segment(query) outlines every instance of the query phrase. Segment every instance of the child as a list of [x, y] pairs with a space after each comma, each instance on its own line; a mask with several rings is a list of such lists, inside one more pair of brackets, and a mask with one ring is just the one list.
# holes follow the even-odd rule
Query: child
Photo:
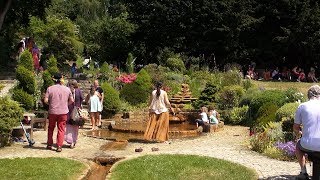
[[213, 125], [214, 125], [214, 130], [215, 132], [218, 126], [219, 121], [218, 116], [219, 118], [219, 113], [213, 108], [215, 107], [210, 107], [209, 110], [209, 114], [208, 112], [209, 118], [209, 123]]
[[198, 115], [200, 115], [200, 119], [196, 119], [196, 123], [197, 127], [204, 125], [204, 123], [208, 123], [208, 117], [207, 113], [208, 111], [207, 107], [201, 107], [201, 113]]

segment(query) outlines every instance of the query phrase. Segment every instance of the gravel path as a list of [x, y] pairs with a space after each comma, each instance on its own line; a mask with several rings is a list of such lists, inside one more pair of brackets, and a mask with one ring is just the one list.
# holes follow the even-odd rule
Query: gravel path
[[[197, 138], [189, 139], [180, 139], [172, 140], [168, 143], [157, 144], [153, 143], [130, 143], [122, 150], [100, 150], [100, 147], [111, 141], [83, 136], [83, 133], [88, 131], [89, 127], [80, 130], [79, 140], [75, 149], [64, 148], [60, 154], [53, 151], [46, 150], [46, 131], [36, 131], [34, 134], [35, 145], [31, 148], [27, 147], [27, 143], [16, 143], [9, 147], [0, 149], [0, 158], [31, 157], [64, 157], [76, 159], [88, 163], [96, 156], [100, 156], [113, 155], [117, 157], [121, 157], [132, 158], [148, 154], [191, 154], [219, 158], [241, 164], [247, 167], [255, 169], [258, 174], [260, 179], [294, 179], [294, 175], [298, 174], [300, 169], [298, 163], [294, 162], [287, 162], [271, 159], [261, 155], [248, 149], [248, 128], [237, 126], [225, 126], [224, 130], [212, 134], [208, 134]], [[143, 148], [143, 152], [138, 153], [134, 150], [139, 147]], [[159, 151], [152, 152], [151, 147], [158, 147]], [[308, 165], [308, 169], [310, 173], [310, 168]]]

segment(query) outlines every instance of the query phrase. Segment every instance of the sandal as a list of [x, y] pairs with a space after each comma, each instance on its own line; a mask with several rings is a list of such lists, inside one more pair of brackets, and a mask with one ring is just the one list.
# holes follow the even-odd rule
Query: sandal
[[46, 149], [51, 150], [52, 150], [52, 145], [47, 145]]
[[62, 147], [58, 146], [56, 152], [61, 152], [62, 151]]

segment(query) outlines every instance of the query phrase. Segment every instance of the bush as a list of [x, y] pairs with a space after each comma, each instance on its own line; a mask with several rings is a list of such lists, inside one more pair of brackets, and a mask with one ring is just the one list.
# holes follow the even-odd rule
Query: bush
[[288, 103], [286, 104], [285, 104], [277, 110], [276, 115], [276, 121], [284, 121], [293, 119], [295, 115], [295, 113], [299, 105], [299, 103]]
[[16, 70], [16, 77], [19, 82], [18, 87], [22, 89], [28, 93], [30, 94], [34, 94], [36, 89], [36, 83], [35, 76], [33, 72], [34, 71], [29, 71], [29, 70], [22, 66], [18, 66], [18, 68]]
[[225, 123], [235, 124], [235, 125], [239, 124], [243, 124], [243, 123], [248, 117], [248, 113], [249, 107], [247, 106], [244, 106], [240, 107], [234, 107], [230, 112], [230, 117], [228, 122]]
[[42, 77], [43, 75], [43, 85], [41, 91], [44, 92], [45, 92], [48, 87], [52, 85], [54, 85], [54, 81], [52, 80], [52, 76], [48, 70], [46, 70], [44, 71]]
[[23, 118], [23, 110], [19, 105], [17, 102], [11, 100], [7, 97], [1, 97], [0, 100], [0, 147], [3, 146], [7, 145], [10, 135], [12, 128], [18, 125], [19, 125], [19, 121]]
[[250, 104], [253, 98], [257, 96], [260, 92], [261, 94], [261, 91], [257, 89], [253, 88], [249, 88], [251, 89], [248, 89], [245, 93], [240, 99], [239, 106], [251, 105]]
[[224, 73], [222, 73], [221, 80], [221, 85], [222, 87], [227, 86], [237, 85], [241, 85], [242, 79], [243, 79], [239, 72], [240, 71], [235, 70], [231, 70], [229, 71], [228, 71]]
[[293, 102], [304, 102], [306, 101], [306, 97], [302, 94], [304, 93], [299, 92], [298, 89], [294, 88], [288, 88], [285, 92], [286, 98], [287, 96], [287, 101], [288, 103]]
[[242, 85], [245, 90], [247, 90], [253, 87], [254, 85], [250, 79], [245, 79], [242, 81]]
[[139, 104], [147, 102], [148, 99], [152, 88], [152, 82], [151, 78], [147, 72], [147, 71], [143, 69], [137, 74], [137, 78], [136, 81], [130, 84], [125, 84], [123, 88], [121, 89], [120, 93], [120, 97], [124, 99], [132, 105], [139, 105]]
[[48, 61], [47, 65], [48, 67], [47, 69], [51, 75], [55, 75], [54, 74], [59, 72], [57, 61], [57, 59], [53, 56], [51, 56]]
[[165, 82], [166, 80], [166, 73], [171, 71], [170, 70], [168, 67], [164, 67], [159, 65], [159, 66], [156, 64], [149, 64], [147, 65], [143, 68], [143, 69], [147, 71], [147, 72], [150, 76], [152, 80], [153, 84], [154, 83], [158, 81]]
[[259, 108], [259, 109], [256, 116], [256, 121], [254, 121], [253, 126], [256, 127], [262, 127], [269, 123], [270, 122], [274, 122], [275, 120], [275, 114], [279, 107], [275, 104], [271, 102], [269, 102], [264, 104]]
[[206, 106], [216, 101], [215, 93], [216, 94], [218, 92], [219, 88], [216, 84], [208, 82], [206, 85], [206, 86], [203, 91], [202, 91], [200, 96], [198, 100], [194, 101], [192, 105], [197, 109], [198, 109], [203, 106]]
[[184, 72], [186, 69], [184, 63], [180, 57], [171, 57], [169, 58], [168, 58], [166, 62], [166, 66], [170, 68], [171, 70], [175, 71]]
[[102, 83], [101, 87], [105, 93], [103, 104], [103, 109], [110, 112], [117, 112], [119, 111], [121, 106], [121, 102], [119, 96], [119, 92], [114, 89], [109, 83], [105, 82], [106, 83]]
[[224, 86], [217, 94], [217, 96], [216, 101], [219, 106], [220, 109], [227, 109], [235, 107], [239, 105], [240, 98], [244, 95], [244, 91], [243, 87], [238, 85], [233, 85], [235, 86]]
[[19, 67], [23, 67], [27, 69], [29, 71], [33, 72], [34, 70], [34, 64], [33, 60], [32, 55], [28, 50], [24, 51], [23, 51], [20, 57], [18, 64]]
[[13, 97], [12, 95], [13, 100], [14, 100], [20, 103], [23, 108], [27, 110], [29, 110], [33, 109], [34, 105], [34, 100], [33, 96], [27, 93], [21, 89], [17, 88], [14, 88], [13, 91]]
[[[281, 107], [286, 101], [286, 97], [284, 93], [282, 91], [278, 90], [267, 90], [261, 93], [257, 94], [255, 97], [254, 96], [249, 106], [250, 113], [254, 115], [256, 115], [257, 114], [260, 107], [267, 103], [271, 103], [279, 107]], [[256, 117], [252, 117], [250, 118], [254, 118]]]

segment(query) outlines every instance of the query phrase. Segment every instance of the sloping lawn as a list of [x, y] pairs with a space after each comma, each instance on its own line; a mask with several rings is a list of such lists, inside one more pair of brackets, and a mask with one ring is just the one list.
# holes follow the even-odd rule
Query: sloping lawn
[[305, 94], [307, 94], [308, 89], [313, 85], [317, 83], [296, 82], [288, 82], [270, 81], [251, 81], [258, 87], [268, 89], [273, 89], [286, 90], [289, 88], [295, 88], [299, 90], [301, 92]]
[[192, 155], [147, 155], [138, 158], [129, 160], [121, 162], [111, 170], [111, 180], [130, 180], [134, 179], [145, 180], [155, 179], [160, 180], [206, 180], [210, 179], [219, 180], [254, 180], [258, 179], [258, 177], [254, 170], [244, 167], [244, 166], [227, 161], [209, 157], [198, 156]]
[[85, 169], [85, 165], [80, 162], [73, 160], [61, 158], [16, 158], [14, 159], [0, 159], [0, 179], [19, 179], [38, 180], [42, 179], [49, 180], [56, 180], [77, 179], [80, 173]]

